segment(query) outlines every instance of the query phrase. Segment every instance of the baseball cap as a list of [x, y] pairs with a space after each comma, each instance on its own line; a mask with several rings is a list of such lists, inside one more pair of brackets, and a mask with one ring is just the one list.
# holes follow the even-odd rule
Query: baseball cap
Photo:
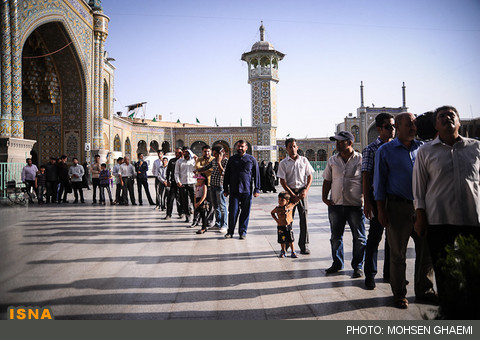
[[354, 141], [354, 137], [353, 134], [347, 131], [340, 131], [339, 133], [334, 136], [330, 137], [330, 140], [333, 141], [339, 141], [350, 140]]

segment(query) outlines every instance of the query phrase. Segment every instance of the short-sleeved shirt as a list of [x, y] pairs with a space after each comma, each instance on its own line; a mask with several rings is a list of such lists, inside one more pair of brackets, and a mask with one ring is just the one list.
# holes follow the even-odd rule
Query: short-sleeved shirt
[[412, 141], [409, 150], [396, 138], [394, 140], [381, 146], [378, 150], [375, 157], [374, 184], [374, 194], [375, 200], [385, 200], [388, 194], [397, 196], [409, 200], [413, 201], [412, 182], [412, 176], [414, 164], [418, 150], [423, 142], [415, 140]]
[[328, 162], [323, 174], [324, 179], [331, 182], [331, 199], [335, 205], [354, 206], [362, 206], [362, 180], [361, 173], [362, 155], [355, 150], [346, 163], [339, 154], [334, 155], [329, 158]]
[[307, 184], [308, 176], [313, 175], [315, 171], [306, 157], [299, 155], [297, 159], [295, 160], [291, 158], [287, 154], [287, 157], [280, 162], [277, 174], [277, 177], [285, 180], [289, 188], [294, 189], [300, 189], [305, 188]]

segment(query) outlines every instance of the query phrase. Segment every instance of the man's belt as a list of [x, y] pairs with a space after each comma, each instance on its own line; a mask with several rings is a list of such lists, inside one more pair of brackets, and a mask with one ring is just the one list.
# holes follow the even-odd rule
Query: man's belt
[[290, 190], [296, 194], [297, 194], [302, 191], [306, 189], [307, 188], [303, 187], [298, 189], [290, 188]]
[[409, 200], [405, 198], [395, 195], [391, 194], [387, 194], [387, 199], [390, 201], [401, 202], [411, 204], [413, 204], [413, 200]]

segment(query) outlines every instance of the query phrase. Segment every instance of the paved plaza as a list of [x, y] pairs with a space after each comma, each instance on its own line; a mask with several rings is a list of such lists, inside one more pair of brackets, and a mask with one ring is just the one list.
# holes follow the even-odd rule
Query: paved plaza
[[[247, 239], [226, 239], [219, 232], [210, 231], [202, 235], [195, 234], [196, 229], [185, 228], [188, 224], [174, 217], [167, 221], [163, 220], [165, 213], [160, 213], [149, 206], [91, 206], [91, 191], [86, 191], [87, 205], [50, 205], [22, 207], [1, 207], [0, 238], [0, 318], [5, 319], [8, 306], [50, 306], [56, 319], [296, 319], [417, 320], [434, 317], [437, 307], [415, 303], [413, 288], [413, 271], [414, 255], [413, 240], [409, 243], [407, 269], [409, 309], [400, 310], [393, 307], [390, 286], [383, 282], [381, 274], [377, 276], [377, 290], [369, 291], [364, 289], [364, 278], [352, 279], [351, 259], [352, 239], [348, 226], [345, 235], [346, 267], [341, 273], [326, 276], [324, 271], [331, 263], [327, 209], [321, 200], [321, 187], [315, 187], [310, 190], [309, 207], [310, 255], [301, 255], [296, 259], [278, 257], [280, 248], [276, 239], [276, 228], [270, 212], [277, 202], [277, 194], [263, 194], [254, 200]], [[383, 268], [383, 241], [379, 261], [379, 274]], [[295, 236], [298, 237], [298, 220], [294, 221]]]

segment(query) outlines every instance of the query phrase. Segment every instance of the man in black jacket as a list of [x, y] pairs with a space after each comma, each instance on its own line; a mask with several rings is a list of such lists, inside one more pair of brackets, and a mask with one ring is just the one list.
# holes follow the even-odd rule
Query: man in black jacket
[[181, 214], [182, 209], [181, 209], [179, 193], [179, 189], [177, 186], [175, 179], [175, 169], [176, 163], [178, 159], [182, 158], [183, 154], [181, 148], [177, 148], [175, 151], [175, 156], [177, 157], [171, 159], [168, 164], [167, 168], [166, 173], [167, 182], [169, 189], [167, 200], [167, 211], [165, 219], [170, 219], [172, 215], [173, 207], [173, 202], [175, 198], [177, 205], [177, 212], [179, 213], [179, 217], [182, 218], [184, 217]]
[[142, 194], [142, 185], [144, 188], [150, 205], [155, 205], [152, 199], [149, 191], [147, 170], [148, 172], [148, 164], [144, 161], [144, 157], [143, 153], [138, 153], [138, 161], [135, 165], [135, 169], [136, 173], [139, 205], [143, 205]]

